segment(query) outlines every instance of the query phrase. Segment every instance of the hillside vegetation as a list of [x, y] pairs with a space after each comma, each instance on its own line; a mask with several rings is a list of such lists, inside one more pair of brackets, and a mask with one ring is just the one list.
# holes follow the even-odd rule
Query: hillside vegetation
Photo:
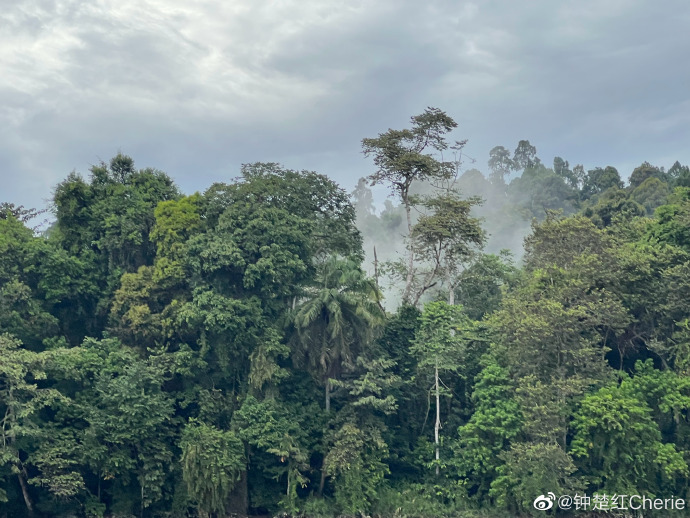
[[[546, 515], [532, 506], [539, 495], [609, 494], [687, 498], [690, 484], [690, 170], [677, 162], [668, 170], [643, 163], [624, 181], [613, 166], [586, 170], [557, 156], [548, 168], [528, 141], [520, 141], [513, 153], [500, 145], [491, 151], [486, 174], [463, 166], [463, 143], [450, 140], [457, 124], [444, 112], [431, 108], [412, 118], [409, 127], [362, 140], [369, 169], [352, 196], [323, 174], [262, 163], [244, 165], [237, 179], [185, 196], [161, 170], [136, 168], [132, 158], [119, 154], [83, 176], [73, 173], [55, 187], [51, 208], [55, 221], [41, 234], [30, 228], [36, 212], [5, 202], [0, 207], [0, 516], [220, 517], [238, 515], [429, 517]], [[370, 187], [383, 184], [392, 195], [378, 211]]]

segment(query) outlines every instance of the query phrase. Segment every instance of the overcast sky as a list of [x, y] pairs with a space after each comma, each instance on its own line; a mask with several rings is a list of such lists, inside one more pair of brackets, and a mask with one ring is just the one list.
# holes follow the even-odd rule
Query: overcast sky
[[288, 167], [325, 172], [350, 191], [358, 178], [372, 172], [372, 164], [361, 155], [361, 139], [407, 125], [409, 117], [431, 106], [442, 108], [460, 124], [455, 138], [469, 140], [465, 152], [485, 171], [489, 149], [498, 144], [514, 149], [519, 139], [529, 139], [547, 165], [556, 155], [589, 168], [614, 164], [624, 177], [644, 160], [669, 168], [675, 160], [690, 164], [690, 3], [685, 0], [560, 0], [486, 1], [414, 0], [339, 1], [317, 0], [5, 0], [0, 15], [0, 200], [42, 208], [54, 185], [75, 169], [87, 176], [89, 167], [121, 151], [133, 157], [138, 167], [152, 166], [167, 172], [187, 194], [236, 177], [241, 163], [276, 160]]

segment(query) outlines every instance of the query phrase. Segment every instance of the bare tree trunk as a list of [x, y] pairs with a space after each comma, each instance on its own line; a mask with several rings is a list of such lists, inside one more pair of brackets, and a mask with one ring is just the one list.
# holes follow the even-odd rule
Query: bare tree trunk
[[[406, 279], [405, 289], [403, 293], [403, 303], [409, 303], [410, 299], [413, 280], [414, 254], [413, 248], [410, 245], [409, 249], [408, 268]], [[411, 209], [407, 195], [405, 193], [402, 197], [405, 207], [408, 230], [408, 239], [411, 239], [412, 222], [411, 215]]]
[[18, 479], [20, 484], [24, 500], [30, 517], [34, 515], [34, 510], [33, 506], [24, 477], [25, 471], [23, 467], [20, 473], [17, 474]]
[[289, 498], [290, 492], [291, 483], [290, 470], [290, 461], [288, 461], [287, 481], [286, 497]]
[[[326, 456], [324, 451], [324, 457], [322, 462], [320, 482], [319, 485], [318, 493], [317, 493], [319, 497], [323, 495], [323, 491], [325, 486], [326, 478], [325, 466]], [[326, 413], [330, 413], [330, 378], [327, 378], [325, 384], [325, 409]]]
[[324, 454], [324, 459], [322, 463], [321, 474], [319, 486], [317, 495], [320, 497], [323, 495], [323, 491], [325, 487], [326, 478], [325, 465], [325, 456]]
[[377, 292], [376, 301], [379, 308], [385, 313], [385, 309], [382, 304], [379, 295], [380, 291], [379, 278], [378, 261], [376, 249], [374, 245], [373, 249], [374, 257], [374, 270], [375, 284]]
[[440, 416], [440, 391], [439, 380], [438, 359], [437, 357], [435, 367], [435, 386], [436, 408], [435, 435], [435, 449], [436, 469], [436, 473], [437, 477], [440, 473], [440, 469], [439, 464], [440, 457], [439, 434], [441, 425]]

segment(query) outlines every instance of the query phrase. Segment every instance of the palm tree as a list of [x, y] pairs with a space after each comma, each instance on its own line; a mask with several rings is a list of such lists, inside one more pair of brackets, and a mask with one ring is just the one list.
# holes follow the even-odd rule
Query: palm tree
[[331, 379], [338, 379], [344, 369], [353, 366], [357, 356], [365, 345], [371, 340], [374, 329], [381, 324], [385, 316], [379, 304], [380, 294], [373, 281], [367, 278], [356, 260], [332, 256], [321, 265], [314, 285], [308, 289], [306, 296], [294, 311], [292, 322], [295, 332], [296, 346], [294, 350], [298, 363], [306, 364], [324, 386], [326, 412], [330, 412]]

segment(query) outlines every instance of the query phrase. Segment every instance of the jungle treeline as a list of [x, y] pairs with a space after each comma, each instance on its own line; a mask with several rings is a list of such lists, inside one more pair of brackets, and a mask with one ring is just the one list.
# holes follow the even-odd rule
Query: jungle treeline
[[[71, 173], [53, 190], [48, 226], [38, 231], [31, 226], [46, 214], [5, 201], [0, 208], [0, 517], [221, 517], [237, 515], [428, 517], [545, 515], [532, 506], [538, 495], [615, 494], [687, 498], [690, 484], [690, 169], [677, 162], [667, 170], [644, 162], [625, 181], [613, 166], [586, 170], [557, 156], [549, 168], [528, 141], [520, 141], [513, 152], [499, 145], [490, 152], [486, 173], [465, 167], [464, 142], [451, 140], [457, 125], [445, 112], [430, 107], [404, 127], [363, 139], [363, 178], [351, 194], [322, 174], [263, 163], [242, 165], [239, 177], [185, 196], [167, 174], [152, 168], [136, 169], [133, 159], [121, 153], [83, 175]], [[391, 196], [378, 211], [370, 187], [383, 185]]]

